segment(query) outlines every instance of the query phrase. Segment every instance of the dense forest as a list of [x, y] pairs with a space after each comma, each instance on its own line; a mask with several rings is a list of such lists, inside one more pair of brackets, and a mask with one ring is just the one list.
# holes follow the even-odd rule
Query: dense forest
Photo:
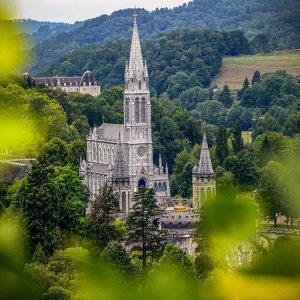
[[[216, 1], [208, 0], [201, 1], [193, 1], [173, 9], [158, 9], [152, 12], [138, 9], [141, 35], [145, 37], [149, 36], [154, 37], [157, 33], [166, 31], [171, 29], [196, 28], [212, 29], [222, 31], [242, 30], [251, 42], [253, 51], [257, 52], [278, 49], [300, 48], [299, 27], [299, 1], [295, 0], [284, 1], [276, 0], [270, 0], [262, 2], [254, 0], [245, 2], [240, 0], [228, 1], [220, 0]], [[47, 32], [41, 33], [41, 40], [45, 40], [37, 45], [30, 53], [32, 58], [31, 71], [35, 73], [40, 72], [74, 50], [84, 48], [92, 44], [108, 41], [117, 41], [122, 38], [130, 38], [131, 32], [133, 10], [128, 9], [115, 12], [109, 16], [105, 15], [80, 23], [75, 23], [72, 30], [58, 34], [46, 40], [44, 36], [51, 36]]]
[[[108, 298], [123, 298], [125, 293], [128, 299], [145, 299], [145, 292], [150, 300], [153, 295], [160, 298], [166, 293], [184, 297], [188, 294], [194, 299], [203, 299], [203, 295], [223, 300], [224, 290], [219, 298], [219, 285], [215, 285], [215, 280], [226, 280], [228, 267], [225, 258], [226, 249], [257, 232], [257, 218], [267, 217], [276, 224], [277, 212], [283, 213], [292, 223], [299, 215], [298, 170], [300, 119], [298, 106], [300, 89], [298, 80], [282, 72], [261, 76], [256, 73], [251, 83], [246, 81], [243, 88], [238, 94], [241, 107], [252, 109], [259, 106], [267, 115], [254, 123], [253, 139], [247, 141], [243, 136], [241, 126], [244, 117], [235, 118], [234, 124], [227, 127], [200, 122], [169, 99], [166, 93], [160, 98], [152, 98], [153, 137], [155, 160], [159, 151], [171, 166], [171, 183], [173, 195], [191, 196], [191, 173], [193, 165], [198, 162], [203, 131], [207, 134], [216, 175], [218, 195], [216, 199], [205, 206], [194, 237], [199, 245], [192, 256], [178, 246], [165, 243], [164, 233], [153, 224], [153, 218], [161, 213], [152, 189], [141, 188], [134, 196], [134, 206], [125, 221], [118, 217], [118, 203], [111, 188], [105, 186], [90, 207], [90, 215], [86, 215], [87, 199], [84, 193], [85, 187], [78, 172], [79, 157], [85, 155], [86, 147], [84, 139], [91, 126], [100, 125], [103, 117], [109, 122], [122, 123], [123, 87], [110, 88], [97, 97], [75, 93], [68, 94], [40, 86], [33, 86], [31, 81], [16, 77], [1, 79], [0, 98], [1, 123], [10, 125], [8, 132], [13, 133], [14, 139], [7, 139], [14, 158], [18, 155], [36, 157], [32, 170], [22, 180], [16, 180], [10, 187], [0, 181], [0, 241], [2, 270], [14, 275], [14, 284], [9, 276], [0, 289], [13, 299], [22, 298], [24, 292], [31, 299], [65, 299], [102, 297], [104, 292]], [[272, 281], [274, 274], [290, 277], [299, 274], [299, 244], [285, 239], [278, 242], [272, 251], [261, 253], [251, 267], [247, 268], [247, 274], [261, 278], [266, 273]], [[279, 120], [269, 116], [269, 108], [276, 104], [279, 111], [289, 110], [288, 125], [279, 126]], [[142, 230], [147, 230], [147, 237], [143, 243], [145, 252], [135, 251], [128, 253], [125, 247], [128, 243], [140, 241]], [[208, 100], [219, 102], [223, 100], [229, 108], [231, 93], [224, 88], [219, 100]], [[26, 143], [18, 144], [20, 133], [29, 135]], [[244, 289], [237, 289], [237, 293], [244, 299]], [[267, 287], [268, 294], [274, 292], [274, 285]], [[238, 283], [240, 278], [230, 277], [230, 282]], [[226, 236], [226, 238], [213, 240], [215, 236]], [[284, 262], [283, 266], [277, 266], [278, 259]], [[195, 285], [203, 286], [200, 293]], [[255, 190], [255, 199], [249, 195]], [[9, 287], [18, 283], [18, 289]], [[229, 290], [228, 299], [233, 295]], [[259, 217], [257, 207], [262, 213]], [[181, 285], [178, 289], [178, 277]], [[171, 289], [166, 289], [166, 282]]]
[[[223, 55], [236, 55], [249, 53], [250, 49], [248, 42], [241, 31], [234, 31], [226, 33], [220, 33], [216, 31], [196, 29], [187, 29], [183, 30], [175, 30], [158, 35], [156, 43], [149, 39], [144, 40], [142, 44], [144, 58], [147, 62], [150, 79], [150, 84], [153, 95], [159, 95], [167, 91], [173, 99], [186, 89], [198, 86], [203, 87], [209, 87], [211, 80], [218, 72], [222, 64], [222, 59]], [[117, 42], [108, 42], [98, 45], [94, 45], [78, 51], [73, 51], [72, 53], [65, 56], [47, 70], [42, 74], [53, 75], [69, 76], [81, 74], [87, 70], [91, 70], [100, 81], [103, 89], [122, 84], [126, 59], [130, 50], [130, 40], [121, 40]]]

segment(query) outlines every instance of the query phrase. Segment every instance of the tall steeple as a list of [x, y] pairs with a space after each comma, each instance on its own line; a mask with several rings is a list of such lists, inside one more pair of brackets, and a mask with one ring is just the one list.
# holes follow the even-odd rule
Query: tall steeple
[[137, 15], [135, 12], [134, 17], [134, 21], [132, 38], [130, 56], [129, 64], [126, 63], [125, 75], [125, 79], [126, 89], [130, 91], [134, 91], [138, 92], [143, 91], [148, 91], [149, 87], [148, 88], [148, 83], [149, 79], [146, 62], [143, 61], [140, 41], [138, 28], [137, 23]]
[[143, 62], [141, 48], [140, 42], [138, 29], [137, 22], [137, 15], [135, 12], [134, 17], [134, 22], [132, 38], [131, 48], [129, 65], [129, 69], [133, 72], [137, 72], [142, 71], [144, 67]]
[[204, 133], [202, 144], [200, 157], [198, 169], [198, 174], [204, 176], [214, 176], [214, 172], [212, 166], [209, 150], [207, 142], [206, 134]]
[[192, 173], [193, 187], [193, 207], [198, 209], [202, 208], [206, 200], [215, 197], [216, 189], [216, 184], [214, 175], [214, 171], [212, 165], [208, 146], [207, 141], [206, 134], [204, 133], [200, 155], [199, 164], [194, 166]]

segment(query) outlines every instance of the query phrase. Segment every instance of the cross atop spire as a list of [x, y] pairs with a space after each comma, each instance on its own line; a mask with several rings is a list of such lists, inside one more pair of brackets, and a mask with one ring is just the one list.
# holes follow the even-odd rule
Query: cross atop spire
[[142, 71], [144, 66], [142, 57], [140, 41], [137, 23], [137, 14], [136, 11], [133, 15], [134, 19], [134, 24], [133, 29], [132, 40], [130, 57], [129, 66], [129, 70], [134, 72], [138, 71]]
[[214, 172], [212, 166], [209, 150], [207, 142], [206, 134], [204, 133], [202, 144], [200, 157], [198, 169], [198, 174], [200, 175], [209, 176], [213, 176], [214, 174]]

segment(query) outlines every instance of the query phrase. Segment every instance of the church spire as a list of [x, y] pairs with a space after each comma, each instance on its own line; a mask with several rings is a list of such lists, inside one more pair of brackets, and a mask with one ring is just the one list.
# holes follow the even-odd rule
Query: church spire
[[112, 176], [112, 181], [115, 182], [120, 182], [120, 181], [129, 179], [129, 176], [126, 163], [124, 150], [121, 142], [120, 133], [119, 135], [119, 140], [118, 142], [116, 154], [115, 163]]
[[126, 90], [136, 92], [145, 91], [149, 91], [149, 77], [146, 62], [143, 61], [140, 40], [137, 23], [137, 15], [135, 12], [134, 17], [133, 31], [132, 38], [130, 56], [129, 65], [126, 64], [125, 73], [125, 80]]
[[141, 48], [139, 35], [137, 23], [137, 15], [136, 13], [132, 16], [134, 16], [134, 24], [133, 29], [132, 40], [129, 65], [129, 70], [134, 72], [141, 71], [142, 71], [144, 67], [143, 62]]
[[200, 157], [198, 169], [198, 174], [201, 176], [213, 176], [214, 174], [214, 172], [212, 166], [209, 150], [207, 142], [206, 134], [204, 133], [202, 144]]

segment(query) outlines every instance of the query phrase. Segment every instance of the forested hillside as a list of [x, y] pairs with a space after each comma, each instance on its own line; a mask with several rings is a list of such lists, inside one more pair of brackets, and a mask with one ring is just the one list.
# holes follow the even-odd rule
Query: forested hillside
[[[157, 33], [176, 28], [202, 28], [213, 29], [221, 31], [241, 30], [245, 32], [246, 37], [252, 41], [252, 47], [254, 51], [265, 51], [271, 49], [300, 48], [299, 25], [298, 21], [300, 17], [299, 1], [295, 0], [282, 1], [278, 0], [259, 1], [255, 0], [246, 1], [238, 0], [225, 1], [225, 0], [196, 0], [173, 9], [158, 9], [152, 12], [142, 10], [138, 10], [139, 16], [139, 26], [142, 37], [157, 35]], [[109, 16], [105, 15], [86, 21], [80, 26], [68, 32], [59, 34], [36, 46], [31, 53], [31, 58], [36, 57], [32, 62], [31, 72], [40, 72], [62, 57], [74, 50], [82, 48], [95, 43], [100, 43], [107, 40], [116, 41], [122, 38], [129, 38], [131, 33], [133, 10], [127, 9], [115, 12]]]
[[[218, 73], [222, 63], [222, 58], [224, 54], [240, 54], [249, 52], [249, 43], [240, 30], [226, 33], [220, 33], [216, 31], [196, 29], [186, 29], [184, 30], [174, 30], [158, 35], [155, 43], [150, 39], [144, 40], [142, 46], [144, 58], [146, 59], [150, 76], [150, 84], [154, 95], [159, 95], [167, 91], [172, 98], [179, 96], [179, 94], [187, 89], [197, 86], [206, 87], [211, 83], [211, 79]], [[116, 85], [123, 84], [124, 71], [126, 58], [130, 52], [130, 40], [123, 40], [115, 42], [108, 42], [98, 45], [93, 45], [84, 49], [73, 52], [65, 56], [43, 73], [49, 75], [68, 75], [68, 76], [80, 74], [87, 70], [91, 70], [101, 82], [102, 88], [107, 88]]]

